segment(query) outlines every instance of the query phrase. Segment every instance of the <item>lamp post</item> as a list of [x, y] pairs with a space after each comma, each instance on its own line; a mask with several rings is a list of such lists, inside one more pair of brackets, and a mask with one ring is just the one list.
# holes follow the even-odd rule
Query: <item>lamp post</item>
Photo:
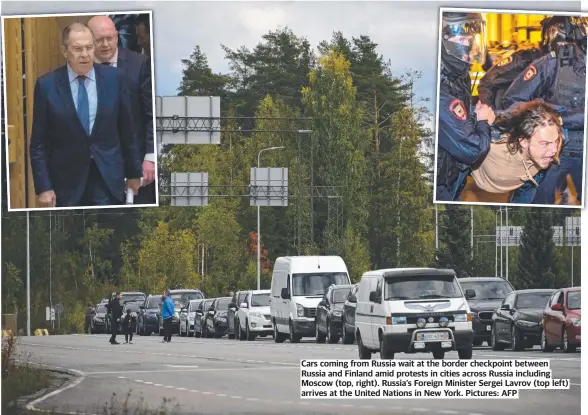
[[[257, 209], [257, 290], [260, 290], [261, 268], [260, 265], [260, 245], [261, 247], [260, 240], [260, 207], [258, 204]], [[258, 156], [258, 161], [257, 166], [259, 170], [260, 167], [260, 157], [262, 152], [271, 150], [284, 149], [283, 145], [278, 147], [272, 147], [263, 149], [259, 151]]]

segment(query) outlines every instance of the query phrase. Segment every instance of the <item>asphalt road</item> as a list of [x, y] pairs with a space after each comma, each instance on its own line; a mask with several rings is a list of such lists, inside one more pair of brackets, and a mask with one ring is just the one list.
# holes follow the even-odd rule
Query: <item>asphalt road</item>
[[[519, 399], [404, 399], [398, 398], [300, 399], [300, 359], [357, 359], [357, 345], [316, 344], [309, 338], [298, 344], [276, 344], [271, 337], [246, 341], [173, 337], [172, 342], [163, 344], [160, 336], [134, 337], [134, 344], [109, 345], [107, 335], [74, 335], [64, 336], [22, 337], [19, 341], [23, 359], [52, 367], [77, 371], [81, 375], [69, 388], [35, 403], [35, 408], [80, 413], [104, 413], [104, 408], [114, 404], [118, 409], [129, 393], [128, 404], [134, 414], [138, 407], [160, 408], [165, 398], [172, 400], [165, 406], [175, 413], [194, 414], [328, 414], [343, 413], [377, 414], [518, 415], [544, 413], [555, 414], [579, 414], [581, 410], [581, 383], [580, 352], [566, 355], [560, 351], [544, 354], [539, 349], [517, 352], [509, 350], [494, 352], [486, 347], [475, 348], [473, 359], [523, 359], [550, 358], [553, 378], [571, 380], [570, 388], [561, 390], [519, 390]], [[396, 359], [432, 359], [431, 354], [399, 355]], [[446, 359], [455, 359], [458, 355], [453, 352], [446, 355]], [[371, 358], [380, 359], [378, 353]]]

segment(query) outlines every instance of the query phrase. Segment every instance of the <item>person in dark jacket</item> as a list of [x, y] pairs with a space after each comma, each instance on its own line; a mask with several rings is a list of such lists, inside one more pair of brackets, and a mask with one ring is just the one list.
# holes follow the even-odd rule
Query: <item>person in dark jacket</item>
[[510, 52], [504, 55], [495, 65], [488, 69], [480, 81], [478, 88], [478, 97], [481, 102], [490, 106], [495, 110], [504, 110], [502, 99], [508, 88], [524, 69], [528, 67], [532, 62], [556, 49], [558, 42], [566, 42], [565, 21], [565, 16], [553, 16], [544, 19], [541, 23], [542, 25], [542, 40], [539, 48], [525, 48]]
[[135, 332], [137, 324], [137, 317], [135, 313], [132, 313], [130, 309], [126, 309], [126, 314], [122, 322], [122, 326], [125, 331], [125, 343], [129, 343], [132, 344], [133, 333]]
[[570, 178], [577, 193], [577, 199], [582, 200], [583, 163], [586, 71], [586, 47], [588, 28], [588, 17], [568, 17], [566, 25], [569, 43], [559, 44], [555, 50], [531, 63], [524, 72], [512, 84], [507, 91], [503, 100], [505, 108], [512, 109], [532, 100], [541, 99], [548, 103], [561, 114], [566, 138], [560, 157], [560, 163], [551, 167], [541, 182], [532, 203], [550, 205], [555, 204], [557, 194], [563, 191]]
[[92, 319], [93, 318], [95, 314], [95, 310], [92, 304], [88, 303], [85, 316], [85, 325], [84, 332], [89, 334], [91, 333], [91, 329]]
[[476, 62], [483, 65], [486, 55], [484, 33], [485, 23], [480, 13], [467, 13], [447, 12], [443, 14], [442, 25], [441, 67], [438, 111], [438, 136], [436, 186], [436, 201], [454, 201], [459, 199], [472, 165], [483, 158], [490, 148], [491, 136], [491, 125], [494, 119], [494, 113], [490, 106], [478, 102], [472, 112], [471, 81], [469, 75], [470, 65]]
[[107, 307], [110, 311], [111, 323], [111, 333], [110, 344], [120, 344], [116, 340], [116, 336], [118, 332], [119, 324], [122, 316], [121, 293], [117, 292], [114, 298], [110, 302]]

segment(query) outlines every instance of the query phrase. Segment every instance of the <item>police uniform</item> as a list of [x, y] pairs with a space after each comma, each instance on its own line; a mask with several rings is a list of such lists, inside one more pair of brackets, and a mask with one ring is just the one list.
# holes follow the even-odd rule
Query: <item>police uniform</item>
[[523, 49], [516, 51], [512, 51], [506, 54], [493, 66], [486, 72], [480, 81], [478, 87], [478, 96], [481, 102], [490, 106], [496, 110], [503, 110], [502, 99], [505, 92], [518, 75], [535, 60], [543, 55], [542, 51], [536, 47], [529, 49]]
[[436, 195], [436, 201], [456, 201], [464, 187], [472, 165], [479, 161], [486, 155], [490, 148], [491, 136], [491, 129], [488, 121], [477, 121], [475, 113], [470, 110], [471, 104], [471, 93], [464, 79], [451, 79], [443, 73], [440, 80], [440, 94], [438, 110], [439, 123], [438, 128], [437, 172]]
[[439, 102], [437, 107], [438, 121], [437, 141], [436, 201], [453, 201], [458, 200], [472, 166], [483, 158], [490, 148], [490, 124], [486, 121], [478, 121], [472, 108], [471, 81], [469, 75], [470, 65], [476, 61], [483, 65], [486, 53], [483, 35], [485, 23], [481, 14], [475, 13], [445, 12], [442, 19], [442, 39]]
[[572, 44], [564, 44], [555, 50], [533, 62], [513, 83], [507, 91], [503, 99], [505, 108], [515, 107], [519, 104], [538, 99], [542, 99], [553, 106], [562, 116], [564, 131], [566, 137], [565, 144], [560, 155], [560, 163], [551, 166], [542, 181], [533, 202], [535, 204], [555, 204], [556, 189], [564, 186], [567, 175], [570, 174], [579, 197], [581, 199], [585, 107], [586, 55], [579, 47]]

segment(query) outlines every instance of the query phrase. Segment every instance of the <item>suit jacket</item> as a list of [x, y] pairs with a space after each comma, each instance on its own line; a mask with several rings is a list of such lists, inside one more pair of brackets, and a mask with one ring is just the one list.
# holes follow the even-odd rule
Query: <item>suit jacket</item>
[[124, 72], [128, 80], [128, 85], [130, 93], [134, 125], [137, 135], [140, 154], [142, 160], [147, 153], [154, 153], [153, 112], [152, 102], [153, 102], [152, 80], [150, 59], [145, 56], [128, 49], [118, 48], [118, 54], [117, 67]]
[[56, 194], [57, 206], [75, 206], [79, 204], [84, 193], [90, 166], [90, 156], [92, 156], [112, 195], [124, 203], [125, 197], [125, 178], [140, 178], [142, 174], [141, 159], [133, 123], [129, 91], [123, 74], [115, 68], [94, 64], [98, 100], [96, 116], [91, 134], [87, 135], [78, 117], [72, 97], [66, 65], [37, 79], [34, 92], [33, 122], [30, 145], [31, 165], [36, 194], [53, 189]]

